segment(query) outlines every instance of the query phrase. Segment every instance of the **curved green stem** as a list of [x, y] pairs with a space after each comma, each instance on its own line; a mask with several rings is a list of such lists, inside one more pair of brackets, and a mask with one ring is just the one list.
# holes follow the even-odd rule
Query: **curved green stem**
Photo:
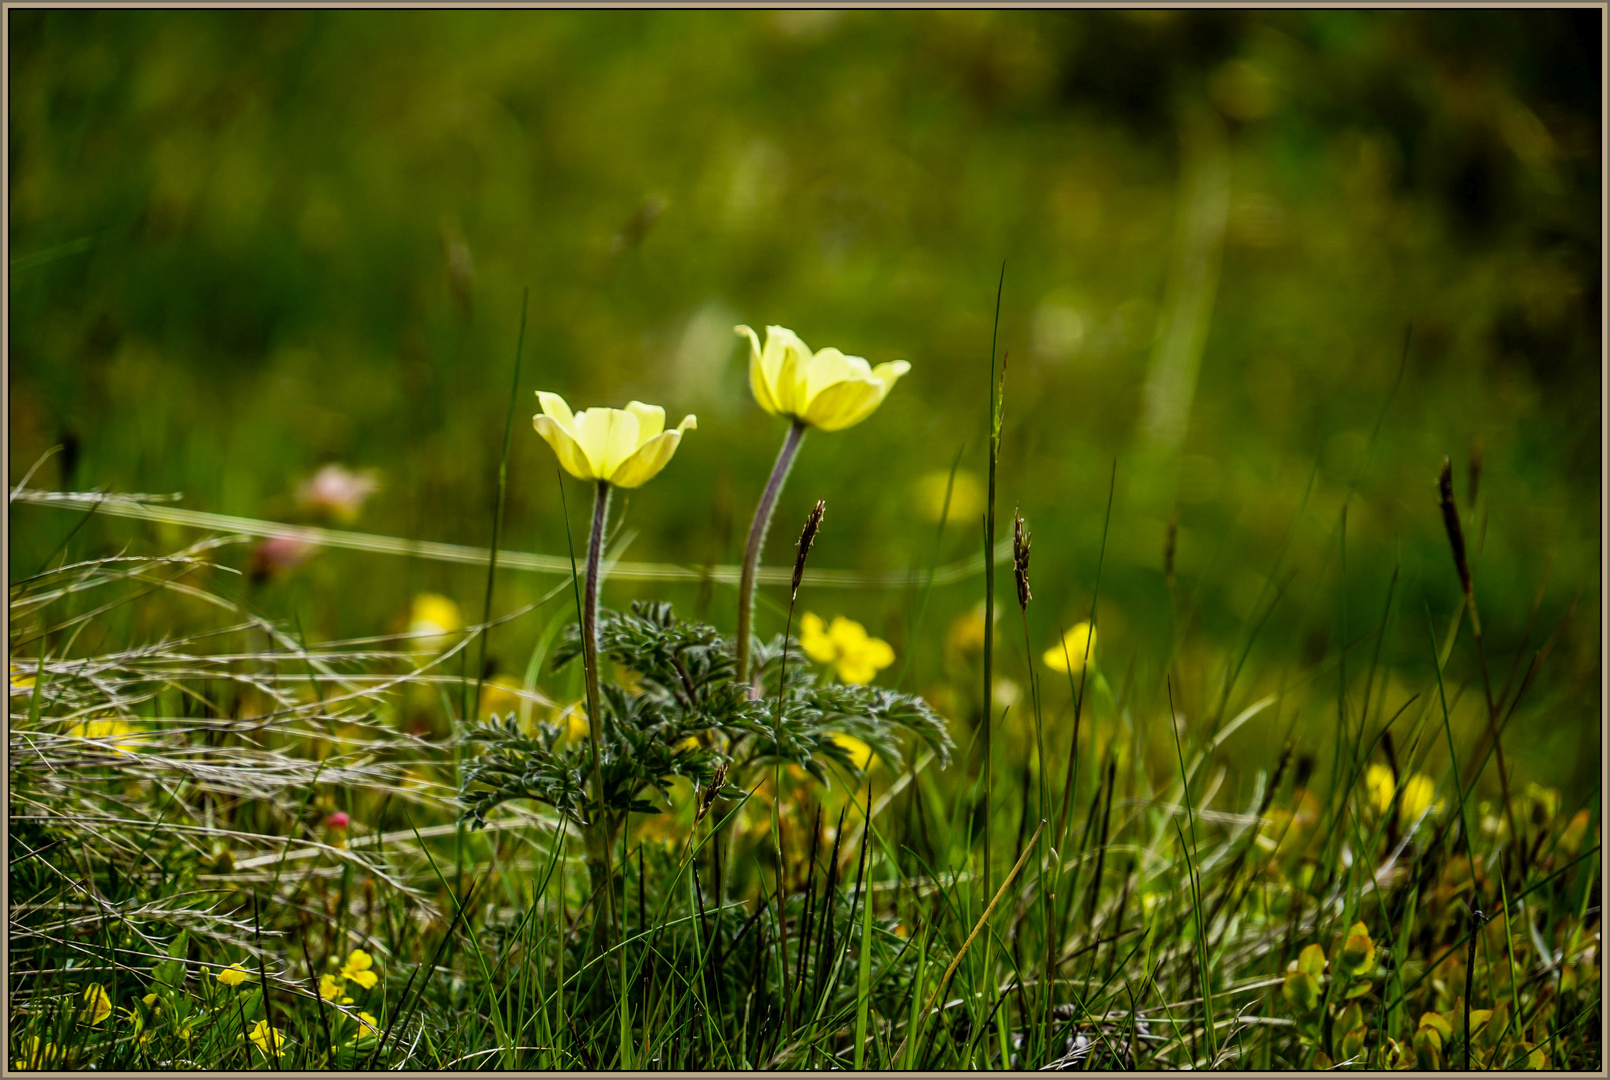
[[755, 574], [777, 500], [801, 445], [807, 426], [804, 421], [795, 419], [777, 458], [767, 485], [755, 512], [749, 533], [740, 577], [735, 680], [741, 683], [748, 681]]

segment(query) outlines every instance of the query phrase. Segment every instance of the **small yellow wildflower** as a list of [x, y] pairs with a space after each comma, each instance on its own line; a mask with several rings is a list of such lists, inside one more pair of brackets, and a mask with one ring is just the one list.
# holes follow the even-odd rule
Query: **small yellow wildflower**
[[412, 646], [416, 651], [427, 652], [437, 651], [446, 647], [450, 636], [462, 628], [462, 619], [459, 608], [454, 602], [442, 595], [433, 593], [420, 593], [413, 601], [408, 632]]
[[847, 751], [852, 762], [859, 771], [865, 772], [873, 759], [873, 750], [867, 743], [852, 735], [841, 733], [834, 733], [830, 736], [838, 745]]
[[1395, 790], [1394, 778], [1391, 768], [1382, 764], [1371, 764], [1366, 771], [1365, 782], [1370, 801], [1378, 813], [1384, 813], [1389, 809]]
[[1408, 824], [1416, 821], [1431, 808], [1435, 785], [1430, 777], [1420, 773], [1416, 773], [1403, 782], [1403, 791], [1399, 805], [1399, 819]]
[[271, 1052], [280, 1057], [284, 1056], [286, 1052], [284, 1048], [285, 1038], [281, 1032], [269, 1026], [266, 1019], [259, 1019], [248, 1035], [249, 1039], [261, 1050], [266, 1054]]
[[161, 999], [157, 993], [153, 992], [141, 997], [142, 1004], [154, 1010], [160, 1008]]
[[351, 952], [340, 973], [342, 978], [354, 982], [363, 989], [371, 988], [378, 982], [378, 973], [373, 970], [373, 959], [369, 954], [359, 948]]
[[482, 687], [480, 703], [480, 715], [482, 719], [487, 719], [494, 715], [502, 715], [517, 711], [521, 706], [524, 684], [508, 676], [496, 676], [487, 680]]
[[[947, 658], [955, 662], [982, 651], [985, 635], [984, 604], [980, 602], [954, 620], [947, 631], [946, 650]], [[994, 621], [998, 623], [1002, 605], [996, 603], [994, 611]]]
[[29, 673], [24, 669], [16, 665], [11, 665], [9, 672], [9, 696], [19, 696], [31, 694], [35, 684], [35, 675]]
[[243, 961], [232, 964], [226, 968], [217, 971], [215, 977], [224, 985], [232, 987], [237, 986], [254, 977], [252, 973], [248, 972]]
[[132, 725], [116, 717], [104, 716], [79, 723], [69, 732], [72, 737], [89, 740], [108, 740], [113, 751], [119, 754], [128, 754], [136, 742], [131, 736], [139, 730]]
[[325, 972], [320, 979], [319, 993], [324, 1000], [333, 1000], [343, 993], [345, 986], [344, 980], [339, 979]]
[[857, 684], [870, 683], [878, 671], [894, 663], [895, 654], [887, 642], [869, 636], [860, 623], [836, 615], [831, 625], [825, 627], [822, 619], [813, 613], [806, 612], [801, 619], [800, 645], [809, 657], [819, 662], [833, 664], [840, 679], [846, 683]]
[[41, 1043], [37, 1036], [29, 1036], [20, 1040], [18, 1048], [22, 1056], [14, 1060], [13, 1067], [17, 1071], [51, 1069], [60, 1067], [63, 1056], [55, 1045], [49, 1042]]
[[378, 1021], [372, 1014], [365, 1011], [360, 1011], [358, 1016], [361, 1027], [359, 1038], [375, 1036], [379, 1034]]
[[80, 1020], [93, 1026], [104, 1022], [112, 1013], [112, 1005], [106, 992], [100, 984], [89, 984], [83, 995], [85, 1005], [80, 1015]]
[[1095, 628], [1087, 621], [1081, 621], [1068, 631], [1060, 642], [1043, 653], [1043, 662], [1054, 671], [1063, 672], [1071, 670], [1076, 674], [1084, 671], [1087, 656], [1093, 660], [1098, 638]]
[[554, 451], [565, 471], [580, 479], [605, 482], [621, 488], [637, 488], [659, 473], [669, 463], [685, 431], [697, 427], [695, 415], [686, 415], [677, 428], [665, 430], [665, 409], [633, 400], [624, 410], [597, 407], [573, 413], [561, 396], [540, 390], [537, 395], [543, 413], [534, 417], [534, 427]]

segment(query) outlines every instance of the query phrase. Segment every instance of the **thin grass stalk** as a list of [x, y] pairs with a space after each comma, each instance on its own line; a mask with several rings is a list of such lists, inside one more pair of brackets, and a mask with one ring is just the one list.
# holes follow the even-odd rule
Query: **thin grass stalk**
[[748, 681], [751, 645], [753, 602], [757, 568], [776, 503], [800, 448], [807, 426], [803, 420], [794, 419], [781, 448], [751, 523], [739, 583], [735, 680], [740, 683]]

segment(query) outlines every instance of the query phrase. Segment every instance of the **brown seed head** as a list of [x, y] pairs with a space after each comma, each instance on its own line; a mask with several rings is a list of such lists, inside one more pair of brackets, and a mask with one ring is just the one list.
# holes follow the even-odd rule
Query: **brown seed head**
[[728, 770], [728, 765], [725, 761], [717, 766], [705, 791], [702, 796], [699, 808], [696, 817], [701, 819], [707, 812], [724, 785]]
[[1013, 546], [1014, 569], [1018, 596], [1020, 607], [1025, 609], [1032, 596], [1029, 585], [1028, 572], [1032, 534], [1025, 529], [1021, 514], [1015, 512]]
[[791, 581], [791, 601], [796, 598], [808, 554], [816, 536], [825, 512], [825, 500], [818, 500], [806, 519], [798, 544], [796, 559]]

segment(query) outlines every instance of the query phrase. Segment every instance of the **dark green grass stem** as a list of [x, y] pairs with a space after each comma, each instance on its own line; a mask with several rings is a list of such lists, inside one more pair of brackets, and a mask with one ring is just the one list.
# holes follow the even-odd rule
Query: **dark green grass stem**
[[[997, 477], [1004, 390], [1005, 362], [1003, 357], [1000, 377], [997, 381], [995, 360], [1005, 265], [1003, 261], [999, 279], [990, 354], [988, 430], [988, 488], [984, 527], [984, 552], [985, 592], [983, 663], [984, 772], [986, 806], [993, 809], [993, 722], [993, 635], [995, 571], [993, 563]], [[987, 815], [984, 830], [984, 880], [986, 894], [991, 890], [993, 873], [991, 831]]]
[[807, 426], [804, 421], [796, 419], [792, 423], [757, 507], [750, 528], [740, 575], [735, 666], [735, 682], [747, 682], [751, 639], [756, 570], [777, 500], [800, 448]]
[[520, 325], [502, 451], [499, 463], [497, 492], [482, 620], [474, 716], [479, 716], [479, 708], [486, 674], [485, 663], [490, 626], [495, 576], [506, 498], [507, 468], [520, 375], [529, 293], [528, 287], [523, 293]]

